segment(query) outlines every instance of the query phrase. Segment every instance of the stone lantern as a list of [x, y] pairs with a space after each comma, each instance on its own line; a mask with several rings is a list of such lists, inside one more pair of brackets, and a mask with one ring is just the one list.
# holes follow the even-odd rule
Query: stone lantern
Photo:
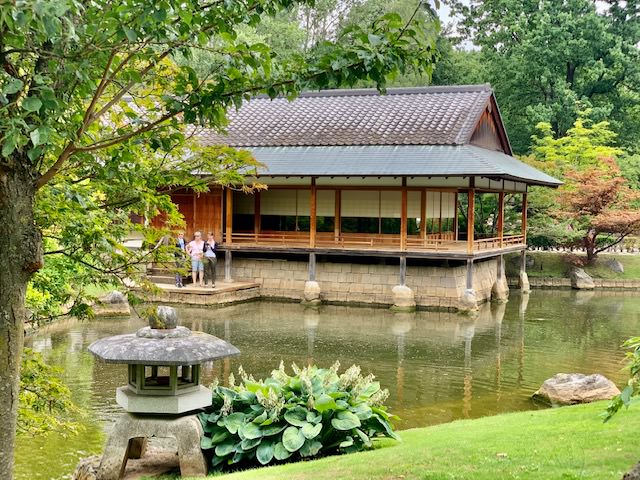
[[149, 317], [149, 326], [142, 328], [133, 334], [119, 335], [99, 340], [89, 345], [89, 351], [99, 359], [108, 363], [128, 364], [128, 383], [116, 390], [116, 402], [127, 412], [117, 421], [107, 444], [99, 469], [98, 478], [102, 480], [116, 480], [122, 476], [128, 458], [138, 458], [143, 454], [146, 437], [163, 437], [176, 438], [182, 476], [203, 476], [207, 474], [206, 462], [200, 449], [201, 425], [195, 414], [200, 409], [212, 405], [212, 392], [200, 384], [200, 368], [202, 363], [239, 354], [239, 350], [229, 343], [214, 336], [201, 332], [193, 332], [188, 328], [177, 325], [177, 313], [172, 307], [160, 306]]

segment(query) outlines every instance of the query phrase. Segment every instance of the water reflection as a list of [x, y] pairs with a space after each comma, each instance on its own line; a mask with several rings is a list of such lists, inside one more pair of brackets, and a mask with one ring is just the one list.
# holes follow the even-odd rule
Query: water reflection
[[[536, 291], [528, 295], [513, 294], [508, 304], [486, 304], [472, 317], [443, 312], [394, 313], [387, 310], [333, 306], [306, 308], [296, 304], [258, 302], [216, 309], [180, 308], [180, 315], [185, 325], [221, 337], [240, 348], [242, 356], [204, 365], [202, 371], [204, 384], [218, 378], [225, 382], [240, 364], [256, 377], [265, 377], [283, 361], [288, 367], [291, 363], [329, 366], [339, 359], [343, 369], [354, 363], [361, 365], [364, 374], [373, 373], [390, 392], [389, 404], [393, 412], [401, 417], [397, 427], [407, 428], [510, 411], [534, 408], [528, 397], [543, 380], [558, 372], [600, 372], [620, 382], [624, 375], [620, 370], [623, 353], [620, 346], [624, 339], [637, 333], [640, 323], [640, 299], [630, 294], [603, 294], [593, 291], [587, 296], [568, 291]], [[135, 318], [122, 319], [104, 319], [87, 322], [64, 321], [44, 329], [26, 342], [43, 353], [49, 362], [63, 367], [75, 399], [89, 410], [84, 433], [74, 438], [20, 439], [17, 455], [17, 479], [62, 478], [71, 471], [78, 457], [99, 450], [119, 408], [115, 403], [115, 389], [126, 381], [126, 367], [95, 362], [85, 349], [96, 338], [137, 330], [144, 322]]]

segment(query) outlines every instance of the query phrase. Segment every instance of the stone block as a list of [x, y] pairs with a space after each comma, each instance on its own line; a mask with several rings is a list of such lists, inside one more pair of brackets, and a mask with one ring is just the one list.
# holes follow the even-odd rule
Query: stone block
[[114, 426], [106, 446], [98, 471], [97, 477], [101, 480], [119, 480], [126, 466], [131, 439], [156, 437], [161, 438], [172, 438], [176, 441], [181, 476], [204, 477], [207, 473], [207, 467], [206, 460], [200, 447], [200, 439], [203, 434], [200, 422], [195, 415], [176, 417], [154, 417], [125, 414], [118, 419]]

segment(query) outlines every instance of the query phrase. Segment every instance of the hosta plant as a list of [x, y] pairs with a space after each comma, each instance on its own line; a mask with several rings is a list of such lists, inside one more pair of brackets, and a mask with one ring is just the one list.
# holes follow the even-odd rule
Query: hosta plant
[[211, 468], [216, 470], [257, 463], [262, 465], [330, 454], [353, 452], [372, 447], [372, 440], [377, 437], [399, 438], [394, 432], [390, 420], [393, 416], [389, 414], [383, 404], [389, 393], [381, 388], [372, 375], [362, 377], [359, 367], [353, 366], [339, 375], [339, 362], [328, 369], [311, 366], [301, 369], [293, 365], [293, 375], [289, 376], [281, 362], [279, 369], [273, 371], [269, 378], [257, 381], [239, 368], [241, 382], [237, 387], [232, 373], [229, 380], [230, 388], [213, 385], [213, 406], [200, 416], [204, 431], [201, 446], [211, 457]]

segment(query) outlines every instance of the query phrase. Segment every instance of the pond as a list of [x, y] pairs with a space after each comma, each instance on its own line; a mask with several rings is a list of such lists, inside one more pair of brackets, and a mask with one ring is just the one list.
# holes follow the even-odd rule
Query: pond
[[[451, 313], [431, 312], [400, 314], [383, 309], [328, 306], [312, 309], [289, 303], [256, 302], [215, 309], [179, 307], [181, 323], [193, 329], [207, 332], [231, 342], [241, 350], [242, 356], [207, 365], [203, 370], [204, 383], [208, 384], [217, 376], [223, 381], [241, 365], [256, 377], [266, 376], [283, 360], [285, 365], [313, 363], [327, 367], [339, 360], [343, 369], [355, 363], [361, 366], [364, 373], [373, 373], [390, 392], [388, 404], [392, 412], [401, 417], [396, 426], [403, 429], [538, 407], [529, 400], [530, 396], [545, 379], [559, 372], [603, 373], [620, 385], [624, 381], [622, 341], [640, 331], [640, 297], [622, 292], [605, 293], [538, 290], [526, 297], [513, 292], [509, 303], [500, 305], [484, 304], [476, 318]], [[136, 331], [145, 322], [133, 317], [80, 322], [70, 319], [53, 324], [26, 340], [27, 345], [43, 353], [49, 363], [60, 366], [77, 402], [86, 412], [79, 420], [83, 427], [81, 433], [64, 438], [54, 434], [41, 438], [19, 437], [16, 456], [16, 479], [28, 480], [69, 478], [79, 458], [101, 451], [114, 419], [122, 412], [115, 402], [115, 388], [125, 383], [126, 367], [98, 363], [87, 351], [88, 344], [99, 338]]]

